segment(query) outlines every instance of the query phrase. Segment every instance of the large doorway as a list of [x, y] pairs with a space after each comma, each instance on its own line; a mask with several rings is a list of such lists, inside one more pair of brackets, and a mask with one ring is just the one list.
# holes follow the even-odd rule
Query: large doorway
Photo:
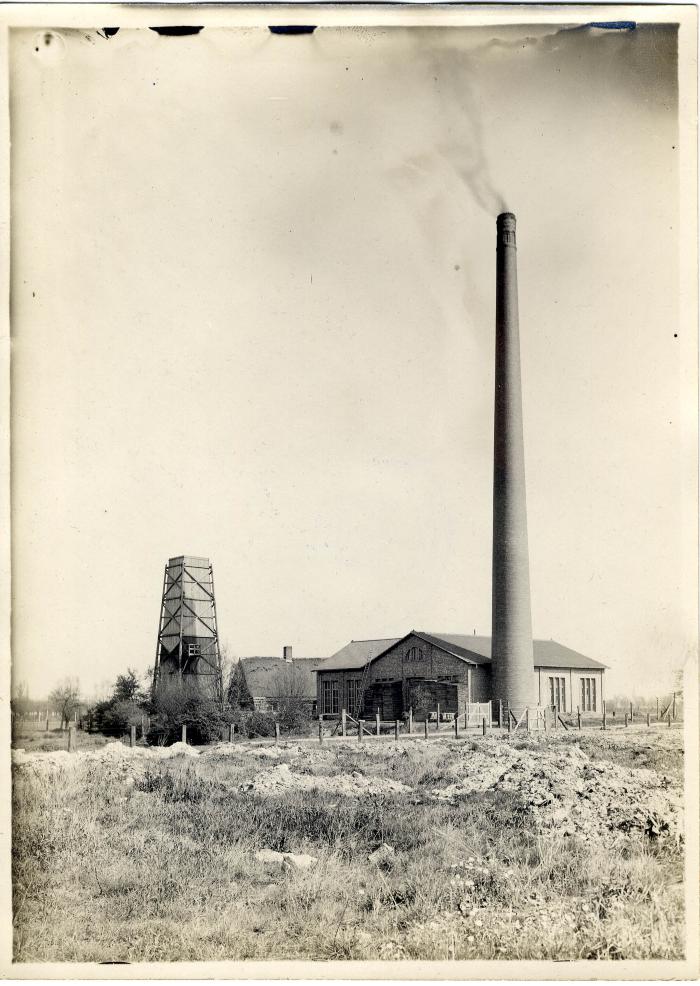
[[458, 713], [458, 687], [456, 683], [431, 679], [414, 678], [407, 681], [407, 710], [410, 706], [413, 710], [413, 717], [418, 721], [429, 719], [432, 713], [436, 713], [439, 704], [441, 713]]
[[391, 682], [377, 682], [370, 686], [365, 693], [363, 713], [365, 717], [373, 717], [378, 711], [381, 721], [394, 721], [402, 718], [404, 712], [402, 694], [402, 681], [393, 681]]

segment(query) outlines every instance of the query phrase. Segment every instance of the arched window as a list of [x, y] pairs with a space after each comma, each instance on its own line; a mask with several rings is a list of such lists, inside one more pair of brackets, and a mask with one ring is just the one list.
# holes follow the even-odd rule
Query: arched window
[[415, 646], [412, 646], [408, 651], [406, 655], [406, 662], [422, 662], [424, 658], [422, 649]]

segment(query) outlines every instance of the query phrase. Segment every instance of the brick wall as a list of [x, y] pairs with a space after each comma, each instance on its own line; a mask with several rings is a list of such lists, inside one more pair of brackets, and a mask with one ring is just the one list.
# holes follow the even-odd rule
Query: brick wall
[[354, 709], [349, 700], [350, 690], [348, 686], [350, 682], [360, 682], [362, 678], [363, 668], [353, 670], [321, 672], [317, 672], [317, 709], [319, 714], [331, 714], [324, 708], [323, 699], [323, 681], [329, 682], [337, 688], [339, 701], [339, 711], [345, 708], [348, 713], [354, 715]]
[[[458, 709], [463, 709], [467, 702], [486, 702], [492, 699], [491, 664], [471, 665], [412, 634], [405, 640], [395, 645], [372, 663], [366, 683], [368, 689], [381, 680], [390, 681], [403, 680], [403, 707], [406, 711], [410, 702], [408, 681], [415, 683], [416, 679], [453, 679], [456, 684]], [[537, 667], [533, 672], [532, 704], [550, 704], [549, 676], [564, 676], [566, 684], [566, 712], [575, 712], [581, 701], [581, 679], [590, 677], [596, 679], [596, 710], [586, 714], [602, 714], [602, 702], [604, 698], [604, 676], [602, 670], [581, 670]], [[317, 672], [318, 712], [325, 713], [321, 688], [323, 680], [335, 682], [339, 698], [338, 711], [344, 708], [353, 715], [355, 710], [349, 703], [348, 683], [362, 681], [363, 667], [352, 670]], [[411, 653], [413, 647], [423, 655], [419, 660]], [[366, 709], [366, 715], [374, 714], [372, 709]], [[498, 710], [494, 706], [494, 717]]]
[[[471, 680], [471, 702], [486, 701], [490, 700], [490, 665], [471, 665], [412, 634], [405, 640], [395, 645], [384, 655], [372, 662], [366, 684], [368, 688], [382, 681], [403, 680], [404, 709], [408, 708], [409, 698], [408, 679], [452, 679], [457, 687], [457, 708], [462, 709], [469, 700], [470, 678]], [[318, 671], [317, 676], [318, 711], [325, 713], [323, 702], [323, 681], [333, 681], [338, 689], [340, 707], [351, 711], [348, 701], [348, 682], [362, 680], [363, 668], [350, 671]]]

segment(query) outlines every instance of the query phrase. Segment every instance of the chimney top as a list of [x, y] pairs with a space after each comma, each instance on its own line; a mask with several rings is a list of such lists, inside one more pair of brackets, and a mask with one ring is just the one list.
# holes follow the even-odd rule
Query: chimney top
[[509, 212], [505, 212], [498, 215], [497, 220], [497, 251], [505, 246], [516, 247], [516, 218], [514, 214]]
[[285, 645], [283, 648], [283, 661], [290, 663], [292, 662], [292, 645]]

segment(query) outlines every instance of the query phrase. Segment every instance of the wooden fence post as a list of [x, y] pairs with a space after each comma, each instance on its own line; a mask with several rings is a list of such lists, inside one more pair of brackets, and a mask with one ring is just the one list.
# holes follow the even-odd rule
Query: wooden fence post
[[656, 717], [657, 723], [659, 720], [659, 699], [657, 696], [656, 701]]
[[676, 718], [676, 694], [674, 690], [673, 697], [672, 712], [674, 721]]
[[275, 745], [277, 746], [279, 745], [280, 737], [280, 727], [279, 722], [275, 722]]
[[363, 742], [364, 720], [360, 719], [358, 722], [358, 742], [361, 743]]
[[427, 715], [426, 713], [426, 718], [424, 721], [424, 731], [425, 739], [428, 739], [428, 722]]
[[131, 748], [135, 747], [136, 743], [136, 726], [131, 724], [130, 729], [130, 746]]
[[671, 725], [671, 713], [669, 709], [668, 718], [668, 726], [670, 729]]
[[511, 721], [510, 708], [508, 708], [507, 713], [507, 733], [510, 734], [512, 726], [511, 725]]
[[319, 744], [323, 744], [323, 725], [321, 720], [319, 720], [318, 729]]
[[408, 734], [411, 735], [413, 731], [413, 710], [412, 705], [409, 709], [408, 718]]
[[629, 726], [628, 725], [628, 715], [625, 711], [624, 722], [625, 727]]
[[380, 736], [381, 729], [380, 712], [378, 708], [375, 715], [376, 725], [376, 736]]
[[346, 710], [343, 708], [341, 712], [341, 735], [345, 738], [347, 734], [346, 729], [347, 724], [346, 719]]
[[233, 743], [234, 742], [235, 730], [235, 725], [234, 723], [230, 723], [229, 728], [229, 742]]
[[580, 708], [577, 708], [577, 724], [578, 730], [581, 730], [581, 715]]
[[530, 723], [529, 706], [527, 706], [525, 711], [526, 731], [526, 733], [530, 733]]
[[186, 724], [182, 724], [181, 731], [181, 742], [186, 744], [187, 742], [187, 728]]
[[646, 717], [647, 723], [647, 727], [651, 726], [650, 725], [650, 714], [648, 711]]
[[[68, 732], [68, 752], [72, 752], [75, 750], [76, 742], [76, 732], [74, 726], [70, 724]], [[669, 723], [670, 726], [670, 720]]]
[[46, 732], [49, 732], [50, 728], [50, 718], [48, 710], [47, 709], [46, 718]]
[[395, 719], [394, 728], [394, 735], [395, 741], [398, 741], [399, 737], [399, 721]]
[[630, 706], [629, 719], [631, 724], [634, 721], [633, 716], [633, 704], [634, 703], [630, 702]]
[[602, 718], [602, 728], [604, 732], [606, 729], [606, 708], [605, 703], [603, 703]]
[[436, 715], [436, 731], [439, 731], [440, 725], [440, 705], [438, 702], [437, 706]]
[[456, 713], [455, 715], [454, 722], [454, 730], [455, 738], [457, 739], [459, 735], [459, 729], [458, 725], [459, 721], [459, 717]]
[[502, 699], [499, 699], [498, 718], [498, 726], [500, 730], [502, 727], [503, 708], [503, 704]]
[[486, 737], [486, 717], [482, 717], [482, 735]]

